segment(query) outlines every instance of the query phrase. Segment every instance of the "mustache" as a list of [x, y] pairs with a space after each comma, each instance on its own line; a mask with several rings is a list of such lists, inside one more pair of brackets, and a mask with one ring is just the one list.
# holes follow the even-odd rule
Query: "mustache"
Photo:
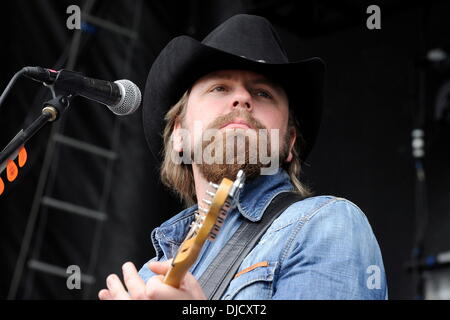
[[222, 116], [218, 116], [215, 120], [211, 122], [207, 128], [208, 129], [219, 129], [223, 126], [231, 122], [232, 122], [238, 118], [243, 120], [253, 129], [266, 129], [266, 127], [260, 122], [249, 114], [248, 112], [240, 110], [241, 109], [237, 109], [227, 114]]

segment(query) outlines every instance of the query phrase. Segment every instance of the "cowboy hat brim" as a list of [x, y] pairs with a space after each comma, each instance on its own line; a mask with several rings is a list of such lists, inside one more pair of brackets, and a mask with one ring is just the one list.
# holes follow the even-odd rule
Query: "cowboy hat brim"
[[164, 117], [167, 112], [198, 79], [211, 72], [226, 69], [237, 69], [248, 70], [263, 74], [279, 83], [286, 91], [289, 101], [289, 106], [298, 122], [303, 139], [299, 152], [301, 160], [304, 161], [310, 152], [318, 134], [322, 109], [323, 97], [323, 87], [325, 64], [320, 58], [312, 58], [295, 62], [281, 63], [276, 64], [253, 60], [208, 46], [199, 41], [188, 36], [179, 36], [170, 41], [155, 60], [148, 75], [143, 102], [143, 123], [145, 136], [150, 149], [157, 161], [161, 164], [163, 157], [163, 142], [162, 135], [165, 125]]

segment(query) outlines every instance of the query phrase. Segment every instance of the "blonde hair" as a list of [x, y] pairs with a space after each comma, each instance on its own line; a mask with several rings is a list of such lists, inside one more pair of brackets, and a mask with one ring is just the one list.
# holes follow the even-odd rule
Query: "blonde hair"
[[[182, 121], [186, 114], [187, 104], [190, 92], [189, 90], [184, 93], [179, 101], [174, 105], [170, 109], [165, 116], [166, 125], [163, 132], [164, 156], [160, 171], [161, 181], [167, 186], [176, 192], [188, 207], [196, 203], [196, 196], [193, 172], [191, 165], [182, 163], [178, 165], [172, 161], [174, 152], [173, 147], [172, 134], [177, 120]], [[289, 114], [288, 129], [294, 128], [298, 137], [292, 150], [293, 156], [292, 161], [288, 162], [283, 162], [282, 167], [286, 170], [295, 189], [294, 191], [305, 197], [311, 196], [311, 190], [300, 181], [299, 178], [301, 171], [301, 162], [298, 150], [302, 143], [302, 137], [299, 130], [299, 126], [290, 110]]]

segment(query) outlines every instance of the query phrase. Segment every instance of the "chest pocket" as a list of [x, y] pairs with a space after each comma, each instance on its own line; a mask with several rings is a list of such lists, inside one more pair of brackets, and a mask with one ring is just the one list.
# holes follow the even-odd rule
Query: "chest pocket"
[[[221, 299], [228, 300], [234, 299], [239, 300], [266, 300], [271, 299], [273, 291], [273, 282], [277, 262], [272, 263], [268, 262], [266, 266], [259, 266], [252, 269], [252, 266], [245, 268], [241, 267], [237, 274], [239, 274], [230, 283], [228, 288]], [[245, 269], [251, 269], [248, 271]]]

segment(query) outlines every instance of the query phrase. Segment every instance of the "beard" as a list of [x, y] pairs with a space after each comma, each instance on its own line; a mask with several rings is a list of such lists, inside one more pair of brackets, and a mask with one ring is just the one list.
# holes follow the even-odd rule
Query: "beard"
[[221, 159], [224, 161], [206, 161], [205, 157], [205, 153], [203, 153], [201, 162], [196, 164], [200, 172], [206, 180], [218, 184], [221, 182], [222, 178], [227, 178], [233, 181], [236, 177], [239, 170], [243, 170], [248, 180], [260, 176], [262, 168], [269, 167], [270, 163], [263, 164], [260, 159], [263, 151], [268, 157], [272, 157], [272, 152], [278, 153], [279, 164], [285, 160], [288, 154], [289, 136], [287, 130], [281, 142], [282, 144], [278, 150], [271, 150], [272, 142], [270, 138], [269, 131], [257, 120], [252, 117], [245, 111], [238, 109], [226, 115], [219, 117], [210, 124], [207, 129], [217, 129], [239, 117], [247, 122], [252, 129], [225, 129], [220, 131], [209, 141], [200, 141], [197, 146], [201, 145], [202, 150], [210, 150], [209, 155], [216, 159]]

